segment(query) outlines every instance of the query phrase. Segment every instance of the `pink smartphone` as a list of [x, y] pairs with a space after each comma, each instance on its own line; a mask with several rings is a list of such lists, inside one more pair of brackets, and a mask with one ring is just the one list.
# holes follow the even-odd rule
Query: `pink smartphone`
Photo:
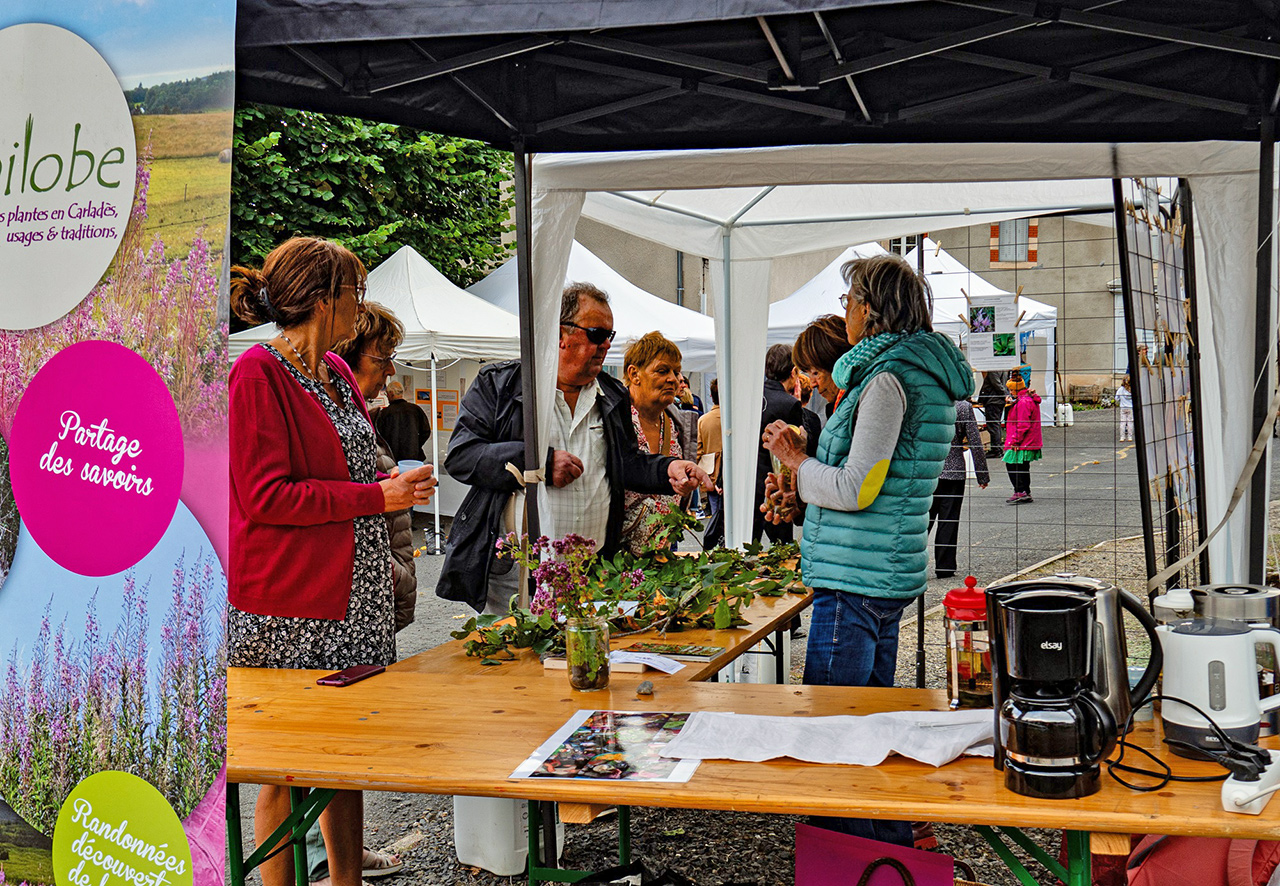
[[385, 670], [385, 666], [373, 665], [358, 665], [322, 677], [316, 680], [318, 685], [344, 687], [381, 673]]

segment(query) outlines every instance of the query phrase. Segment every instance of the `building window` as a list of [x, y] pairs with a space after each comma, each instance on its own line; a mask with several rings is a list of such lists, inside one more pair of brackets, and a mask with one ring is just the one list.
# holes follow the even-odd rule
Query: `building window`
[[990, 261], [992, 267], [1003, 268], [1034, 267], [1038, 260], [1038, 220], [1025, 218], [1005, 221], [990, 225]]
[[921, 235], [909, 235], [904, 237], [892, 238], [888, 241], [888, 251], [895, 254], [905, 256], [908, 252], [916, 247], [919, 241]]

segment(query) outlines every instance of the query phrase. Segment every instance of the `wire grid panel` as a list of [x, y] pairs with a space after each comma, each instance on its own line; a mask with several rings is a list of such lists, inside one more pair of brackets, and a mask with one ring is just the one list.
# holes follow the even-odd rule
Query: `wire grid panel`
[[[1168, 180], [1139, 179], [1125, 182], [1123, 217], [1126, 228], [1128, 277], [1133, 332], [1131, 374], [1135, 395], [1137, 438], [1142, 448], [1143, 492], [1151, 504], [1151, 573], [1169, 566], [1199, 542], [1201, 529], [1193, 403], [1195, 340], [1192, 325], [1192, 300], [1188, 289], [1185, 258], [1187, 229], [1174, 189], [1177, 184]], [[1186, 565], [1171, 581], [1188, 587], [1202, 581], [1199, 561]]]

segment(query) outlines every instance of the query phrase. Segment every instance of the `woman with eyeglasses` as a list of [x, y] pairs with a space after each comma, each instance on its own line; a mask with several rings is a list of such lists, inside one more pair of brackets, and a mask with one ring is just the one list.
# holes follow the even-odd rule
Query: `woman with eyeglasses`
[[[231, 300], [236, 314], [251, 323], [275, 322], [279, 333], [267, 343], [248, 349], [231, 368], [229, 392], [230, 458], [230, 566], [228, 574], [228, 665], [338, 670], [357, 665], [387, 665], [395, 659], [391, 556], [383, 514], [430, 501], [435, 485], [431, 465], [395, 476], [380, 477], [376, 470], [374, 434], [359, 385], [344, 361], [329, 351], [340, 341], [352, 337], [363, 299], [366, 271], [357, 257], [339, 244], [315, 238], [293, 238], [269, 253], [261, 270], [239, 267], [232, 269]], [[337, 794], [320, 819], [331, 872], [326, 882], [339, 886], [361, 886], [363, 794], [346, 790]], [[263, 844], [290, 813], [289, 792], [282, 786], [262, 786], [257, 801], [254, 836]], [[282, 852], [261, 867], [264, 886], [284, 886], [293, 882], [292, 853]]]
[[[969, 397], [974, 383], [971, 369], [949, 337], [931, 330], [931, 294], [926, 280], [898, 256], [886, 255], [846, 262], [841, 271], [850, 291], [841, 299], [850, 349], [835, 361], [830, 377], [844, 393], [822, 432], [816, 457], [806, 457], [803, 441], [782, 422], [773, 422], [764, 432], [763, 446], [795, 474], [798, 497], [806, 503], [801, 555], [802, 579], [815, 592], [804, 673], [805, 684], [892, 687], [896, 668], [898, 625], [903, 608], [926, 591], [928, 515], [935, 487], [954, 433], [955, 401]], [[888, 842], [913, 845], [909, 822], [822, 819], [822, 826]], [[772, 474], [766, 492], [774, 496], [780, 485]]]

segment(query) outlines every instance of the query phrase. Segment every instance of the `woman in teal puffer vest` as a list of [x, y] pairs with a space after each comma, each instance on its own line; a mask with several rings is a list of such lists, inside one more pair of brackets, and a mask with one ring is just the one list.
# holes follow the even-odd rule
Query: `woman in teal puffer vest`
[[[900, 613], [926, 588], [928, 515], [935, 487], [954, 433], [955, 401], [971, 397], [974, 377], [968, 363], [948, 337], [931, 329], [932, 298], [926, 281], [898, 256], [886, 255], [846, 262], [841, 271], [850, 291], [841, 297], [851, 349], [836, 364], [831, 377], [844, 394], [820, 436], [816, 457], [806, 458], [802, 440], [782, 422], [775, 422], [764, 431], [764, 445], [795, 478], [795, 496], [806, 504], [801, 552], [801, 577], [815, 592], [803, 682], [818, 685], [891, 686], [894, 682]], [[905, 823], [847, 821], [858, 834], [910, 845], [910, 828]], [[788, 520], [796, 513], [796, 499], [773, 474], [766, 491], [776, 505], [769, 519]]]

